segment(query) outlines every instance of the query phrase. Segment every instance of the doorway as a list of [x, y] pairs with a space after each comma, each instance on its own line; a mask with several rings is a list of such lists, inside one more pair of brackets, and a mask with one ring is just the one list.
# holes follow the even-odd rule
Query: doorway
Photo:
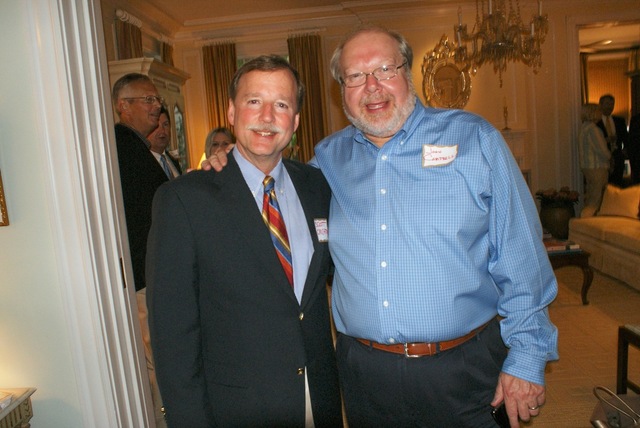
[[633, 97], [639, 96], [632, 91], [633, 72], [638, 73], [638, 51], [640, 47], [640, 21], [631, 21], [625, 22], [610, 21], [583, 25], [578, 28], [579, 38], [581, 75], [581, 98], [583, 103], [598, 103], [600, 96], [604, 94], [612, 94], [616, 101], [613, 115], [623, 117], [628, 124], [631, 115], [638, 113], [638, 100]]

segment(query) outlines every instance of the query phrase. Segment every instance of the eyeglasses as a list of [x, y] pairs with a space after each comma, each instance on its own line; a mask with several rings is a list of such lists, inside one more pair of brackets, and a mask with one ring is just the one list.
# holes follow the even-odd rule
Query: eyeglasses
[[157, 101], [160, 104], [164, 104], [164, 98], [159, 96], [145, 96], [141, 97], [132, 97], [124, 98], [122, 99], [129, 100], [143, 100], [143, 103], [148, 104], [153, 104]]
[[361, 86], [365, 84], [368, 76], [372, 74], [377, 81], [389, 80], [397, 76], [399, 69], [405, 66], [408, 62], [404, 61], [401, 65], [397, 66], [394, 64], [381, 66], [368, 73], [362, 72], [351, 74], [342, 79], [343, 86], [351, 88]]

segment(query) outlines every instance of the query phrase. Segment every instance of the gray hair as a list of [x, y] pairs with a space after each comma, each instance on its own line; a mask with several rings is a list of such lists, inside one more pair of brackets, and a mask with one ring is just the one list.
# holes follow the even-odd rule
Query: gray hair
[[118, 101], [121, 91], [128, 86], [134, 83], [139, 82], [145, 82], [149, 83], [153, 85], [152, 80], [146, 75], [138, 73], [130, 73], [123, 76], [116, 81], [113, 88], [112, 93], [112, 99], [115, 104]]

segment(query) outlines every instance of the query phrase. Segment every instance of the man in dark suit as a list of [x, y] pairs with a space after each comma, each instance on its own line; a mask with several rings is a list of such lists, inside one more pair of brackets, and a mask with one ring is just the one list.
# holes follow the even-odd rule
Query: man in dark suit
[[632, 177], [632, 184], [636, 184], [640, 183], [640, 113], [633, 116], [630, 120], [629, 131], [629, 135], [626, 147], [627, 148], [627, 152], [630, 162]]
[[178, 159], [174, 158], [168, 150], [171, 140], [171, 125], [169, 112], [163, 104], [160, 111], [158, 127], [147, 137], [150, 144], [150, 151], [164, 171], [168, 178], [172, 179], [182, 174], [182, 170], [179, 163]]
[[609, 178], [610, 183], [620, 187], [623, 185], [624, 165], [626, 157], [625, 152], [628, 135], [625, 119], [621, 117], [612, 115], [615, 104], [615, 98], [610, 94], [606, 94], [600, 97], [599, 103], [602, 114], [602, 118], [597, 122], [597, 126], [602, 130], [611, 152], [611, 159], [612, 167], [610, 171]]
[[[170, 427], [199, 427], [222, 426], [247, 427], [342, 427], [340, 397], [327, 298], [326, 283], [331, 264], [328, 248], [327, 218], [329, 210], [330, 190], [321, 172], [315, 168], [282, 158], [282, 153], [297, 127], [304, 91], [297, 72], [281, 57], [261, 56], [247, 63], [238, 70], [231, 83], [228, 117], [236, 132], [237, 142], [224, 172], [196, 171], [161, 186], [155, 196], [147, 259], [148, 298], [151, 335], [159, 382]], [[284, 221], [290, 250], [269, 231], [265, 208], [272, 216], [276, 210]], [[276, 205], [269, 199], [269, 176], [275, 179]]]
[[123, 76], [113, 86], [112, 99], [120, 121], [115, 126], [116, 142], [130, 253], [134, 278], [139, 318], [156, 417], [156, 426], [161, 427], [165, 425], [161, 410], [162, 404], [156, 382], [147, 321], [145, 265], [147, 239], [151, 223], [151, 209], [153, 197], [158, 187], [169, 179], [163, 169], [150, 151], [148, 135], [158, 127], [162, 100], [155, 86], [148, 76], [134, 73]]

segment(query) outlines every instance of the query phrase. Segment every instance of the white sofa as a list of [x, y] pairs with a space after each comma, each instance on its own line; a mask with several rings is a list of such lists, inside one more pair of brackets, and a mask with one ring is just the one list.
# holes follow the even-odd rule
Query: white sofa
[[640, 221], [638, 217], [640, 198], [640, 186], [624, 189], [618, 189], [612, 186], [608, 186], [605, 192], [602, 204], [596, 216], [584, 218], [574, 218], [569, 221], [569, 239], [580, 244], [581, 248], [591, 253], [589, 262], [592, 267], [604, 273], [620, 280], [635, 288], [640, 290]]

